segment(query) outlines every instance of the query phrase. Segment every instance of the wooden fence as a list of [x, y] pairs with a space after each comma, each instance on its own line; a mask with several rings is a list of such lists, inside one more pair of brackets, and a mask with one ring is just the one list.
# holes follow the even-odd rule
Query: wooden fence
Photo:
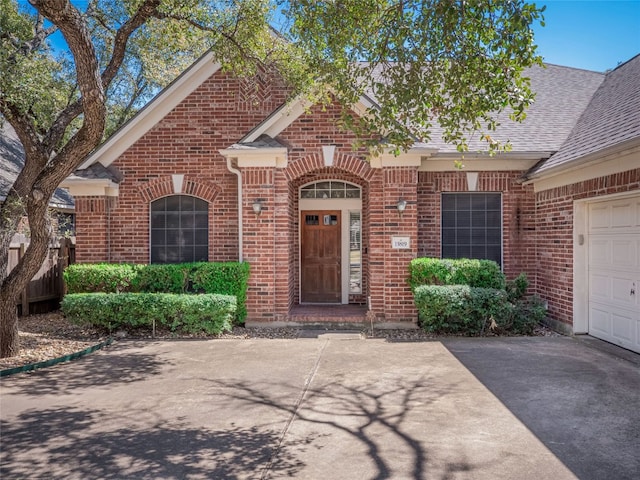
[[[43, 313], [57, 309], [60, 301], [65, 293], [65, 289], [63, 277], [63, 271], [67, 266], [75, 261], [75, 246], [73, 241], [67, 238], [63, 238], [51, 243], [47, 257], [39, 270], [22, 293], [17, 306], [19, 315], [28, 315], [32, 313]], [[11, 244], [9, 255], [8, 270], [10, 271], [16, 266], [29, 244], [29, 239], [17, 234]]]

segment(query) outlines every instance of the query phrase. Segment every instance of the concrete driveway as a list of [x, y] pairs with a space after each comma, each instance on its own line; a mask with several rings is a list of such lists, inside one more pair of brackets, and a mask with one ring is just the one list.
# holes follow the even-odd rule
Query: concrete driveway
[[423, 343], [362, 340], [350, 336], [326, 334], [313, 338], [290, 340], [232, 340], [143, 342], [123, 341], [77, 362], [1, 379], [1, 478], [127, 479], [131, 478], [170, 479], [194, 478], [413, 479], [632, 479], [640, 473], [640, 368], [637, 355], [605, 352], [572, 338], [448, 339]]

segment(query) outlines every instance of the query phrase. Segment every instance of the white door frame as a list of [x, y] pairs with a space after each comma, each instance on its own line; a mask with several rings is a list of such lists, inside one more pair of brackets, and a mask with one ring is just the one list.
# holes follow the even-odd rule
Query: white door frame
[[[362, 211], [362, 198], [352, 199], [341, 198], [337, 199], [307, 199], [299, 198], [299, 207], [298, 218], [301, 218], [300, 212], [311, 210], [341, 210], [341, 304], [348, 304], [350, 295], [349, 268], [350, 264], [349, 255], [350, 250], [349, 237], [349, 212], [358, 211]], [[299, 292], [302, 287], [301, 263], [300, 261], [298, 266], [299, 276]], [[298, 242], [298, 258], [301, 259], [301, 242]], [[298, 235], [300, 239], [302, 232], [302, 224], [300, 220]]]

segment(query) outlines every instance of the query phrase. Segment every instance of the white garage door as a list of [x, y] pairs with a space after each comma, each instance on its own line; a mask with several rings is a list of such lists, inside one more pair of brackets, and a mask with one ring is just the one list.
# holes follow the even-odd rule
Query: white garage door
[[589, 263], [588, 267], [589, 283], [589, 334], [620, 346], [640, 353], [640, 195], [632, 197], [589, 204], [589, 224]]

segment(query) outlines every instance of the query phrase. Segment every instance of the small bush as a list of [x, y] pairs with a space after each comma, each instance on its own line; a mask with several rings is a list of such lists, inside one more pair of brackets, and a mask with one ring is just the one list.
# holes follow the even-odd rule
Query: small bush
[[465, 285], [444, 286], [440, 285], [425, 285], [416, 288], [413, 293], [419, 314], [420, 325], [426, 332], [451, 334], [480, 335], [492, 332], [530, 335], [545, 316], [546, 310], [542, 301], [536, 297], [519, 299], [510, 302], [506, 290], [470, 287]]
[[470, 335], [480, 335], [501, 324], [505, 318], [509, 318], [513, 307], [508, 301], [504, 290], [478, 287], [470, 287], [466, 285], [453, 285], [449, 286], [435, 285], [424, 285], [416, 288], [414, 292], [415, 300], [419, 315], [420, 324], [427, 332], [440, 333], [462, 333]]
[[520, 273], [517, 277], [512, 280], [508, 281], [505, 288], [507, 292], [508, 297], [510, 301], [517, 301], [522, 299], [525, 297], [529, 284], [527, 277], [525, 273]]
[[130, 291], [140, 269], [140, 265], [126, 264], [103, 264], [73, 264], [68, 266], [65, 270], [63, 274], [68, 293], [72, 294], [79, 293], [90, 293], [95, 292], [112, 293], [125, 292]]
[[216, 334], [230, 330], [236, 313], [236, 300], [234, 296], [213, 294], [191, 295], [182, 295], [158, 293], [124, 293], [120, 294], [87, 293], [66, 295], [61, 304], [62, 311], [69, 320], [78, 324], [87, 324], [112, 330], [123, 328], [152, 327], [155, 320], [157, 326], [164, 326], [173, 331], [192, 333], [205, 332], [211, 334]]
[[489, 260], [459, 259], [418, 258], [411, 261], [408, 282], [413, 290], [422, 285], [467, 285], [471, 287], [501, 289], [505, 289], [505, 277], [497, 263]]
[[503, 322], [503, 327], [507, 332], [528, 335], [532, 334], [535, 327], [543, 321], [547, 313], [547, 309], [543, 301], [538, 296], [535, 296], [515, 301], [513, 310], [511, 316]]

